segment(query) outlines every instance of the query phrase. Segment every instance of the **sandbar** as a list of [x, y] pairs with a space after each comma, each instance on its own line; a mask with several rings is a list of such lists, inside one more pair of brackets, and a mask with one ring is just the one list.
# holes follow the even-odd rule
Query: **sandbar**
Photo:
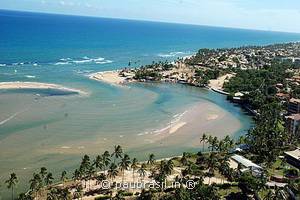
[[89, 78], [97, 81], [101, 81], [107, 83], [115, 85], [119, 85], [125, 83], [126, 81], [126, 77], [123, 77], [119, 75], [120, 71], [116, 70], [112, 71], [109, 71], [97, 72], [89, 75]]
[[0, 89], [38, 89], [52, 89], [65, 91], [78, 93], [79, 94], [84, 94], [86, 95], [87, 93], [81, 90], [77, 89], [70, 88], [55, 84], [46, 83], [36, 82], [22, 82], [17, 81], [13, 82], [0, 82]]

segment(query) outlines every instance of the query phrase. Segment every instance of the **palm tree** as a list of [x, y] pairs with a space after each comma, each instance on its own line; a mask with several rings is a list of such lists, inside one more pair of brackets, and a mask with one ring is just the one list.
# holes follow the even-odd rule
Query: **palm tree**
[[104, 171], [106, 171], [106, 169], [109, 165], [111, 161], [110, 157], [110, 153], [107, 151], [106, 151], [102, 154], [102, 158], [104, 166]]
[[116, 160], [117, 159], [122, 158], [123, 151], [121, 146], [119, 145], [115, 146], [114, 147], [114, 151], [111, 156], [112, 157], [114, 157], [114, 164]]
[[132, 161], [131, 167], [133, 171], [133, 183], [134, 181], [135, 176], [134, 178], [135, 173], [135, 170], [139, 167], [137, 165], [138, 161], [135, 157]]
[[121, 161], [119, 165], [120, 165], [120, 168], [122, 172], [122, 186], [124, 182], [125, 170], [128, 170], [130, 163], [131, 163], [130, 158], [127, 154], [125, 154]]
[[95, 165], [96, 169], [100, 169], [98, 170], [102, 171], [104, 166], [103, 160], [103, 157], [99, 155], [98, 155], [94, 161], [93, 165]]
[[188, 156], [186, 152], [183, 152], [183, 154], [180, 160], [181, 164], [184, 166], [186, 166], [188, 163], [188, 158], [187, 160]]
[[209, 148], [211, 148], [211, 151], [217, 150], [216, 149], [219, 143], [218, 138], [216, 137], [209, 136], [209, 137], [208, 141], [210, 145]]
[[139, 173], [142, 180], [144, 180], [144, 179], [146, 175], [146, 165], [144, 162], [139, 169], [138, 172]]
[[230, 167], [228, 162], [228, 158], [226, 157], [224, 158], [220, 160], [219, 159], [219, 164], [218, 169], [222, 176], [223, 176], [221, 179], [222, 183], [224, 183], [224, 178], [223, 177], [227, 177], [229, 176], [230, 171]]
[[81, 176], [80, 170], [76, 169], [75, 170], [73, 174], [73, 177], [72, 177], [74, 181], [80, 180]]
[[217, 162], [216, 153], [212, 153], [214, 152], [210, 153], [209, 157], [207, 161], [209, 172], [209, 186], [210, 184], [211, 175], [212, 177], [214, 174], [214, 172], [217, 166]]
[[45, 184], [47, 185], [51, 185], [53, 182], [53, 178], [54, 180], [52, 173], [48, 173], [45, 178]]
[[43, 167], [40, 169], [40, 173], [39, 173], [42, 180], [43, 180], [42, 184], [44, 184], [45, 178], [45, 177], [47, 174], [47, 169], [44, 167]]
[[14, 200], [14, 189], [17, 185], [18, 183], [18, 179], [16, 174], [15, 173], [11, 173], [13, 174], [10, 174], [10, 178], [4, 182], [7, 184], [7, 188], [10, 189], [11, 189], [12, 200]]
[[67, 172], [64, 170], [61, 174], [60, 180], [61, 180], [63, 184], [64, 186], [64, 184], [67, 179]]
[[108, 178], [109, 176], [112, 180], [112, 182], [117, 175], [118, 175], [118, 171], [117, 166], [115, 163], [112, 163], [109, 168], [108, 173]]
[[147, 164], [150, 165], [150, 166], [152, 170], [152, 167], [155, 163], [155, 155], [154, 154], [150, 154], [148, 159]]
[[164, 169], [164, 170], [167, 175], [171, 175], [172, 171], [174, 167], [174, 164], [172, 160], [171, 159], [169, 160], [168, 161], [165, 166]]
[[203, 146], [202, 147], [202, 152], [204, 152], [204, 146], [208, 138], [206, 134], [204, 133], [201, 138], [200, 141], [200, 143], [201, 141]]
[[33, 176], [33, 178], [29, 181], [30, 183], [30, 189], [34, 194], [35, 192], [35, 196], [38, 200], [38, 195], [40, 190], [42, 187], [42, 180], [39, 174], [34, 173]]
[[82, 168], [82, 171], [85, 176], [88, 170], [90, 165], [91, 165], [90, 161], [90, 157], [88, 155], [84, 155], [84, 157], [82, 159], [80, 167]]
[[87, 172], [87, 176], [89, 183], [89, 191], [90, 189], [90, 181], [93, 177], [95, 174], [95, 169], [93, 165], [90, 165], [90, 166]]

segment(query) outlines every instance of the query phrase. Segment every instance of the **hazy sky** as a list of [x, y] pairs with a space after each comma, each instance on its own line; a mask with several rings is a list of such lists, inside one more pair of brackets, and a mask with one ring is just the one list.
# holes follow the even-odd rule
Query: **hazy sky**
[[267, 30], [271, 30], [291, 32], [300, 32], [300, 0], [0, 0], [0, 8], [3, 9], [32, 11], [67, 14], [95, 16], [157, 21], [172, 22], [207, 25], [218, 26], [246, 28]]

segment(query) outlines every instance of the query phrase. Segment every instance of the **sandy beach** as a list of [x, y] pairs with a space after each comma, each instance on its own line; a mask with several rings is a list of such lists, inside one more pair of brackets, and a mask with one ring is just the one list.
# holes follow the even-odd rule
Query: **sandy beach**
[[16, 81], [18, 82], [0, 82], [0, 89], [53, 89], [65, 91], [74, 92], [80, 94], [84, 94], [86, 95], [87, 93], [81, 90], [70, 88], [65, 87], [60, 85], [54, 84], [45, 83], [37, 82], [22, 82]]
[[209, 83], [209, 87], [213, 89], [220, 90], [224, 89], [223, 88], [224, 83], [228, 80], [234, 76], [236, 75], [234, 74], [226, 74], [222, 76], [217, 79], [210, 80]]
[[115, 85], [119, 85], [125, 83], [126, 81], [126, 77], [123, 77], [119, 76], [119, 72], [121, 71], [115, 70], [113, 71], [111, 71], [97, 72], [90, 75], [89, 74], [89, 78], [95, 80], [100, 81], [111, 84]]

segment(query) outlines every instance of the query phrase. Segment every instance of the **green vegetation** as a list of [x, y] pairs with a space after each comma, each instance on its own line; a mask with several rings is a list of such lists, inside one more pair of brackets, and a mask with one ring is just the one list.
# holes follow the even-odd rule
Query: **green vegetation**
[[[237, 74], [224, 84], [225, 91], [234, 94], [241, 91], [244, 95], [241, 104], [245, 107], [257, 111], [254, 117], [254, 125], [247, 134], [235, 141], [228, 136], [222, 139], [205, 134], [200, 137], [200, 151], [196, 154], [185, 152], [179, 157], [157, 161], [154, 154], [150, 154], [146, 162], [139, 163], [136, 158], [131, 159], [123, 150], [120, 145], [115, 146], [111, 154], [107, 151], [92, 160], [88, 155], [84, 155], [78, 168], [74, 170], [72, 178], [68, 176], [68, 172], [62, 171], [60, 178], [60, 184], [53, 184], [54, 176], [43, 166], [38, 173], [34, 173], [32, 178], [29, 182], [29, 191], [19, 195], [18, 200], [41, 199], [64, 199], [81, 198], [88, 195], [102, 195], [94, 199], [123, 199], [127, 198], [134, 199], [174, 200], [219, 199], [246, 199], [256, 197], [264, 199], [282, 199], [283, 194], [288, 194], [287, 187], [270, 189], [266, 187], [267, 180], [272, 176], [281, 176], [287, 182], [288, 188], [296, 194], [300, 195], [300, 187], [299, 170], [288, 165], [284, 159], [279, 157], [285, 150], [297, 145], [298, 139], [288, 134], [285, 128], [284, 119], [285, 104], [276, 95], [278, 91], [289, 94], [293, 97], [300, 97], [300, 86], [289, 81], [294, 75], [292, 70], [297, 68], [293, 63], [279, 60], [274, 60], [268, 64], [260, 50], [257, 56], [249, 57], [249, 64], [261, 64], [256, 68], [242, 69], [239, 65], [235, 68], [221, 69], [208, 65], [220, 62], [232, 62], [241, 64], [240, 57], [229, 56], [231, 52], [245, 50], [255, 51], [261, 49], [258, 47], [237, 49], [224, 49], [220, 50], [200, 49], [195, 56], [184, 61], [190, 65], [204, 65], [195, 69], [195, 77], [200, 85], [206, 85], [210, 79], [216, 79], [225, 72], [233, 72]], [[132, 181], [149, 179], [158, 184], [158, 188], [147, 189], [143, 188], [139, 191], [130, 192], [122, 189], [118, 191], [114, 188], [116, 178], [122, 177], [122, 187], [125, 179], [125, 173], [128, 169], [132, 171]], [[160, 72], [172, 69], [173, 65], [167, 62], [160, 62], [144, 66], [137, 70], [134, 78], [138, 80], [145, 80], [158, 81], [163, 78]], [[250, 169], [245, 168], [239, 164], [236, 169], [230, 166], [230, 158], [232, 150], [241, 144], [246, 147], [241, 154], [263, 167], [262, 174], [256, 174]], [[16, 174], [12, 173], [5, 183], [12, 194], [14, 200], [14, 189], [17, 185], [18, 179]], [[91, 180], [95, 180], [98, 185], [106, 179], [114, 185], [108, 188], [92, 189]], [[171, 181], [180, 182], [180, 187], [170, 189]], [[271, 51], [276, 49], [276, 45], [264, 47]], [[191, 179], [195, 184], [193, 188], [187, 187]], [[213, 179], [221, 180], [219, 184], [215, 184]], [[206, 62], [211, 56], [215, 59]], [[208, 146], [208, 152], [204, 152], [206, 146]], [[285, 45], [279, 46], [285, 49]]]
[[216, 79], [221, 75], [221, 71], [218, 69], [211, 69], [213, 70], [207, 69], [196, 69], [195, 74], [195, 76], [199, 85], [207, 85], [211, 79]]
[[162, 79], [162, 75], [158, 72], [169, 70], [173, 68], [174, 66], [174, 65], [166, 61], [164, 62], [157, 62], [159, 63], [153, 62], [153, 63], [149, 65], [141, 66], [135, 73], [134, 79], [139, 80], [146, 80], [155, 81], [159, 81]]

